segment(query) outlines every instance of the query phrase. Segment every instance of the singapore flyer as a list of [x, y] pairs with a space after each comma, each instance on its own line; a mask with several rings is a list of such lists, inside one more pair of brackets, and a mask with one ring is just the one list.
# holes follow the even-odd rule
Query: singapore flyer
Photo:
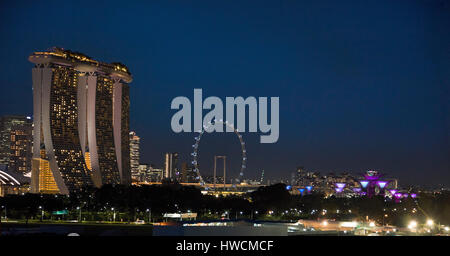
[[194, 171], [197, 175], [196, 178], [201, 185], [205, 185], [204, 180], [200, 172], [199, 167], [198, 159], [199, 153], [199, 146], [202, 136], [209, 131], [212, 126], [217, 124], [221, 124], [226, 126], [232, 129], [238, 138], [241, 146], [242, 159], [240, 171], [238, 177], [233, 180], [233, 185], [238, 184], [242, 181], [246, 167], [247, 160], [247, 156], [246, 152], [245, 143], [242, 136], [239, 132], [238, 129], [234, 128], [233, 124], [226, 121], [221, 120], [217, 120], [213, 123], [210, 122], [206, 125], [204, 125], [202, 130], [198, 131], [198, 135], [194, 137], [195, 142], [192, 146], [194, 151], [190, 154], [193, 158], [192, 163], [194, 167]]

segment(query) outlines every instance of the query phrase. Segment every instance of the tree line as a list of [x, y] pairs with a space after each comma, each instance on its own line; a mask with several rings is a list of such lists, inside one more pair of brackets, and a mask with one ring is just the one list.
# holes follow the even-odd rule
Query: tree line
[[[196, 212], [199, 219], [216, 219], [220, 218], [233, 219], [298, 220], [299, 218], [316, 219], [359, 220], [371, 219], [380, 223], [404, 226], [411, 218], [418, 219], [432, 218], [436, 221], [446, 225], [450, 224], [450, 193], [444, 192], [437, 194], [420, 194], [417, 199], [406, 199], [399, 203], [380, 196], [371, 198], [359, 197], [348, 198], [326, 197], [318, 192], [302, 196], [289, 194], [284, 183], [261, 187], [254, 191], [241, 195], [219, 196], [202, 194], [200, 190], [193, 186], [183, 186], [177, 183], [166, 183], [161, 185], [144, 185], [140, 186], [106, 185], [100, 188], [86, 188], [77, 193], [66, 195], [33, 194], [29, 193], [21, 195], [10, 195], [0, 198], [1, 211], [0, 216], [12, 219], [76, 219], [82, 216], [82, 220], [92, 221], [113, 220], [130, 222], [140, 218], [146, 220], [151, 217], [153, 221], [163, 220], [163, 213]], [[54, 211], [66, 211], [67, 215], [59, 216], [53, 216]]]

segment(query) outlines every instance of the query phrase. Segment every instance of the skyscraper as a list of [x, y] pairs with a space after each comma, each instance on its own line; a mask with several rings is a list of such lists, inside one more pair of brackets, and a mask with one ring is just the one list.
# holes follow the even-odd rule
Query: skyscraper
[[186, 162], [183, 162], [181, 165], [181, 175], [180, 182], [187, 183], [196, 182], [196, 179], [197, 175], [195, 171], [193, 166], [189, 166]]
[[8, 170], [12, 172], [23, 174], [31, 172], [32, 146], [32, 125], [31, 121], [27, 121], [26, 123], [22, 124], [15, 125], [11, 127], [10, 136], [10, 156]]
[[32, 192], [46, 191], [44, 184], [49, 184], [53, 191], [55, 187], [50, 184], [55, 184], [59, 193], [67, 194], [92, 184], [99, 187], [105, 184], [131, 184], [129, 142], [129, 89], [128, 84], [133, 80], [126, 66], [119, 63], [105, 63], [97, 61], [85, 55], [58, 48], [43, 52], [36, 52], [30, 55], [29, 60], [36, 65], [32, 70], [34, 115], [32, 178]]
[[164, 179], [169, 179], [174, 180], [177, 178], [176, 176], [178, 157], [178, 153], [166, 153], [165, 156], [165, 162], [164, 175]]
[[[4, 116], [0, 118], [0, 164], [5, 165], [10, 167], [12, 153], [13, 153], [11, 148], [12, 144], [11, 138], [11, 133], [12, 129], [27, 129], [26, 127], [32, 127], [32, 122], [30, 117], [18, 115], [10, 115], [8, 116]], [[24, 149], [20, 149], [20, 154], [24, 153], [27, 150], [31, 150], [31, 148], [27, 149], [23, 148]], [[24, 147], [31, 146], [31, 144], [27, 144], [23, 144]], [[20, 141], [18, 148], [22, 145]], [[25, 139], [23, 136], [21, 139]], [[14, 142], [14, 148], [16, 146]], [[29, 159], [24, 161], [30, 161]], [[15, 169], [15, 167], [12, 168]]]
[[139, 148], [140, 138], [138, 137], [134, 131], [133, 131], [129, 133], [130, 139], [130, 157], [131, 171], [131, 175], [133, 180], [139, 180], [141, 175], [140, 176], [139, 165], [139, 158], [140, 156], [139, 152]]
[[186, 162], [182, 162], [181, 167], [181, 177], [180, 182], [183, 182], [184, 183], [188, 181], [187, 174], [188, 176], [188, 166]]

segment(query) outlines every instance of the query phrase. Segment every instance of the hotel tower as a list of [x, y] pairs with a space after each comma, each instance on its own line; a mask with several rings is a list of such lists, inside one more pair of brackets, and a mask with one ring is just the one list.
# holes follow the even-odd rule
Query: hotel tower
[[67, 194], [91, 185], [100, 187], [104, 184], [131, 184], [129, 141], [129, 84], [132, 80], [132, 76], [125, 65], [118, 63], [105, 63], [97, 61], [83, 54], [57, 48], [53, 48], [48, 51], [32, 53], [28, 60], [36, 65], [32, 70], [34, 112], [32, 173], [31, 190], [35, 193], [56, 193]]

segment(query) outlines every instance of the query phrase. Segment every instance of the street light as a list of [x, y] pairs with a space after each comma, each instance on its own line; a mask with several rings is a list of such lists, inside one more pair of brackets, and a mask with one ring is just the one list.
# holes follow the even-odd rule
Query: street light
[[113, 222], [115, 222], [116, 215], [115, 210], [116, 209], [112, 207], [111, 209], [113, 212]]
[[410, 222], [408, 226], [408, 228], [412, 230], [413, 228], [414, 230], [417, 226], [417, 222], [413, 220], [411, 221]]
[[149, 213], [148, 214], [149, 223], [151, 223], [151, 209], [150, 209], [145, 210]]
[[5, 215], [5, 220], [7, 220], [7, 210], [6, 206], [2, 206], [3, 209], [4, 207]]
[[79, 206], [78, 205], [77, 210], [79, 210], [79, 221], [77, 222], [81, 222], [82, 220], [82, 216], [81, 207]]
[[426, 226], [432, 227], [434, 225], [434, 221], [430, 219], [428, 219], [426, 223], [428, 225]]
[[39, 206], [39, 209], [41, 209], [41, 223], [43, 220], [44, 210], [42, 206]]
[[383, 227], [385, 224], [385, 218], [389, 217], [388, 216], [388, 214], [384, 214], [383, 217]]

